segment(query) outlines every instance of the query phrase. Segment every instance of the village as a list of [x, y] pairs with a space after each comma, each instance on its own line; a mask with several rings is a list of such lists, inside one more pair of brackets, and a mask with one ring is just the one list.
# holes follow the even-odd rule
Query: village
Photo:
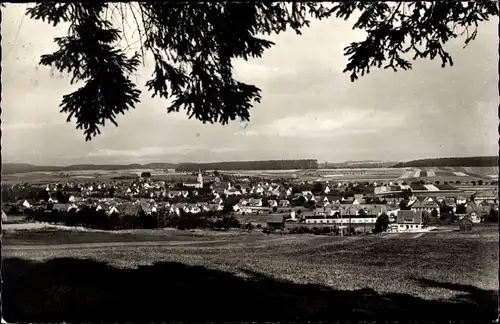
[[[145, 226], [143, 222], [129, 221], [125, 227], [151, 228], [177, 226], [168, 220], [174, 218], [180, 219], [187, 218], [232, 219], [231, 227], [256, 228], [271, 231], [300, 227], [333, 228], [341, 235], [367, 233], [376, 231], [399, 232], [429, 231], [439, 224], [467, 222], [472, 224], [498, 220], [498, 194], [494, 189], [477, 186], [475, 192], [459, 190], [447, 184], [447, 189], [440, 192], [428, 193], [412, 189], [407, 183], [352, 182], [328, 181], [322, 182], [279, 179], [268, 179], [221, 174], [216, 171], [199, 171], [186, 178], [192, 180], [183, 182], [154, 180], [148, 172], [143, 172], [139, 178], [130, 180], [90, 181], [77, 180], [60, 183], [13, 185], [3, 189], [2, 215], [4, 222], [10, 217], [24, 216], [27, 220], [68, 223], [72, 216], [83, 211], [100, 213], [103, 217], [116, 219], [149, 217], [149, 225]], [[194, 228], [202, 226], [198, 221], [182, 228]], [[79, 223], [86, 225], [81, 215]], [[414, 189], [422, 185], [416, 182]], [[49, 215], [59, 214], [55, 219]]]

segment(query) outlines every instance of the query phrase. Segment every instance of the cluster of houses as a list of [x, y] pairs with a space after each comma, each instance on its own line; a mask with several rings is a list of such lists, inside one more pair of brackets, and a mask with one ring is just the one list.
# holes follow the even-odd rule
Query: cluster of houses
[[[132, 182], [72, 183], [47, 185], [43, 188], [48, 194], [48, 199], [42, 202], [28, 199], [24, 199], [17, 202], [19, 209], [43, 208], [65, 212], [76, 211], [86, 206], [111, 214], [132, 215], [160, 213], [181, 215], [182, 212], [194, 214], [205, 212], [231, 212], [237, 215], [258, 215], [264, 218], [277, 214], [286, 217], [289, 221], [320, 225], [339, 225], [348, 224], [368, 229], [373, 228], [378, 217], [387, 213], [392, 223], [401, 225], [400, 230], [421, 229], [424, 213], [438, 218], [445, 205], [450, 212], [463, 214], [477, 222], [490, 212], [491, 208], [498, 208], [497, 193], [492, 191], [481, 191], [470, 197], [458, 195], [454, 197], [447, 196], [421, 197], [414, 195], [408, 198], [389, 196], [377, 197], [382, 203], [373, 204], [374, 194], [355, 194], [349, 197], [339, 195], [338, 185], [326, 184], [321, 191], [313, 193], [314, 183], [286, 183], [259, 181], [243, 178], [234, 183], [223, 181], [216, 177], [210, 183], [204, 182], [203, 175], [199, 172], [195, 182], [178, 184], [147, 179]], [[65, 203], [58, 201], [55, 193], [62, 190], [70, 195]], [[298, 190], [298, 186], [303, 189], [309, 186], [309, 190]], [[406, 207], [400, 207], [403, 200]]]

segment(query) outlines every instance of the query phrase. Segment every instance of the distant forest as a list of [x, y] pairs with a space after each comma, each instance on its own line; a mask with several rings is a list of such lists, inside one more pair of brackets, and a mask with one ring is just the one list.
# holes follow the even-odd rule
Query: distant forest
[[63, 166], [41, 166], [28, 164], [16, 163], [6, 163], [2, 165], [1, 174], [8, 174], [32, 172], [53, 172], [76, 171], [106, 170], [117, 170], [140, 169], [172, 169], [176, 167], [176, 164], [157, 163], [143, 164], [113, 165], [109, 164], [99, 165], [92, 164]]
[[486, 157], [461, 157], [441, 158], [425, 159], [415, 160], [407, 162], [398, 163], [393, 167], [465, 167], [482, 167], [480, 166], [488, 167], [497, 166], [499, 165], [497, 156], [492, 156]]
[[199, 169], [204, 170], [278, 170], [301, 169], [318, 169], [318, 164], [317, 160], [308, 159], [306, 160], [280, 160], [258, 161], [241, 161], [225, 162], [203, 163], [187, 163], [181, 164], [175, 167], [176, 171], [195, 171]]
[[16, 163], [3, 163], [1, 173], [5, 175], [9, 174], [31, 172], [54, 172], [94, 170], [117, 170], [140, 169], [175, 169], [178, 171], [184, 171], [191, 172], [199, 169], [204, 170], [277, 170], [300, 169], [337, 168], [367, 168], [390, 167], [468, 167], [486, 166], [484, 167], [499, 166], [498, 157], [463, 157], [445, 158], [423, 159], [400, 163], [392, 162], [385, 162], [375, 163], [368, 161], [336, 163], [323, 164], [319, 165], [317, 160], [313, 159], [287, 160], [251, 161], [218, 162], [208, 163], [151, 163], [147, 164], [105, 165], [86, 164], [65, 166], [39, 166], [30, 164]]
[[40, 166], [28, 164], [14, 163], [8, 163], [2, 164], [1, 172], [6, 175], [8, 174], [32, 172], [51, 172], [105, 170], [149, 169], [175, 169], [178, 171], [197, 171], [198, 169], [205, 170], [271, 170], [294, 169], [318, 169], [318, 161], [312, 160], [283, 160], [261, 161], [213, 162], [215, 163], [178, 163], [180, 164], [166, 163], [132, 164], [124, 165], [97, 165], [91, 164], [63, 166]]

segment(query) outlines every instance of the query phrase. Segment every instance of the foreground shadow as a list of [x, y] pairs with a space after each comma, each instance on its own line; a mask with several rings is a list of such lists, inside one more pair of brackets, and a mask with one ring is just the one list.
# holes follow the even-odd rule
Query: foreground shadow
[[7, 322], [118, 321], [204, 321], [313, 320], [393, 320], [401, 319], [420, 320], [491, 320], [497, 317], [498, 296], [496, 291], [485, 291], [474, 287], [449, 284], [420, 279], [421, 285], [446, 288], [460, 291], [462, 295], [457, 299], [446, 301], [431, 301], [404, 294], [391, 294], [381, 295], [371, 289], [352, 291], [340, 291], [316, 285], [302, 285], [276, 281], [261, 274], [247, 272], [249, 279], [244, 279], [225, 272], [175, 263], [159, 263], [134, 269], [117, 269], [100, 262], [65, 258], [54, 259], [41, 263], [15, 258], [3, 259], [2, 272], [3, 281], [2, 294], [3, 316]]

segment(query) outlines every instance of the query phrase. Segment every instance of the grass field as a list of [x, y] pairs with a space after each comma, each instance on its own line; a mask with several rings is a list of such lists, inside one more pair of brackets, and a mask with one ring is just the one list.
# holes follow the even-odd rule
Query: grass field
[[153, 180], [164, 181], [172, 180], [177, 181], [195, 181], [197, 177], [188, 174], [168, 173], [161, 171], [150, 170], [146, 169], [142, 170], [137, 170], [132, 169], [128, 170], [120, 170], [116, 171], [110, 170], [80, 171], [48, 172], [31, 172], [14, 174], [2, 175], [2, 184], [19, 184], [28, 182], [34, 184], [43, 184], [60, 182], [81, 181], [108, 181], [114, 179], [114, 178], [127, 177], [131, 179], [139, 177], [141, 173], [146, 171], [151, 173], [151, 177]]
[[[448, 320], [484, 320], [497, 318], [498, 295], [498, 226], [495, 231], [490, 228], [470, 234], [450, 232], [353, 237], [266, 235], [257, 232], [242, 234], [235, 232], [214, 234], [209, 232], [194, 233], [173, 231], [167, 233], [139, 231], [120, 236], [120, 240], [164, 240], [164, 245], [150, 246], [139, 245], [107, 246], [105, 239], [117, 241], [117, 234], [80, 234], [93, 242], [103, 242], [101, 247], [57, 247], [71, 239], [71, 234], [64, 232], [25, 234], [6, 233], [3, 238], [3, 312], [7, 322], [30, 321], [89, 321], [222, 320], [226, 321], [277, 320], [366, 320], [399, 319], [425, 320], [441, 318]], [[18, 244], [50, 244], [37, 249], [15, 249]], [[85, 242], [81, 237], [71, 240]]]

